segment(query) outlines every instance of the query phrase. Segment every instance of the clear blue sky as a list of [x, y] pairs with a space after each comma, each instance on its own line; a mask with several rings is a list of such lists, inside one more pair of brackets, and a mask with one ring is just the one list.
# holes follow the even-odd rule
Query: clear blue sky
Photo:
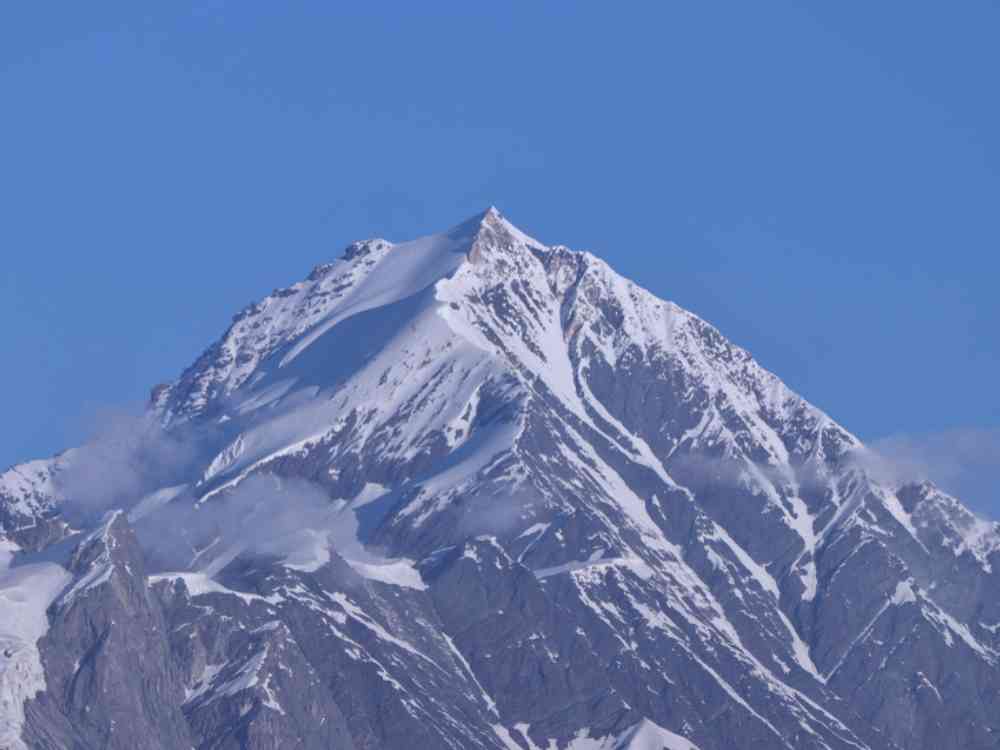
[[1000, 96], [1000, 6], [990, 0], [958, 3], [373, 3], [370, 13], [329, 2], [6, 3], [0, 11], [0, 309], [4, 353], [0, 376], [0, 465], [51, 453], [80, 440], [96, 408], [143, 401], [151, 384], [172, 378], [224, 330], [232, 313], [278, 286], [295, 281], [354, 239], [377, 235], [399, 240], [445, 228], [494, 202], [517, 224], [540, 239], [592, 250], [650, 289], [703, 315], [799, 391], [864, 438], [940, 439], [942, 433], [1000, 435]]

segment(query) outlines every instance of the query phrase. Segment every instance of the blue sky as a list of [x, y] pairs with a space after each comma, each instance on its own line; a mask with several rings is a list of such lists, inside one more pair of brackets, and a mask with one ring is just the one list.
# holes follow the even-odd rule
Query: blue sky
[[447, 227], [491, 204], [539, 239], [592, 250], [653, 291], [703, 315], [799, 391], [863, 438], [886, 443], [938, 476], [947, 472], [977, 508], [1000, 513], [1000, 294], [1000, 199], [999, 7], [991, 1], [960, 3], [487, 3], [379, 4], [224, 2], [8, 4], [0, 11], [0, 249], [0, 306], [5, 354], [0, 372], [0, 465], [49, 454], [82, 440], [95, 413], [109, 405], [141, 403], [152, 384], [174, 377], [220, 334], [238, 309], [337, 255], [350, 240], [376, 235], [399, 240]]

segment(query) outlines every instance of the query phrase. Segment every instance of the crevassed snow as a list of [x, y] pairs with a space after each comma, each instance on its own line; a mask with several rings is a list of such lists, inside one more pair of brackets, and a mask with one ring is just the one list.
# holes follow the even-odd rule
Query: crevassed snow
[[63, 567], [53, 563], [36, 563], [10, 568], [13, 555], [18, 549], [12, 542], [0, 540], [0, 747], [12, 750], [24, 750], [26, 746], [21, 738], [24, 720], [24, 702], [47, 688], [36, 642], [48, 631], [47, 608], [72, 578]]

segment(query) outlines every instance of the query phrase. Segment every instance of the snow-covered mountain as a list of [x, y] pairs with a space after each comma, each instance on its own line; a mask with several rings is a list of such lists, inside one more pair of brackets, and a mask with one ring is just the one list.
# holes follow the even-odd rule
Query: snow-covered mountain
[[1000, 532], [928, 483], [888, 486], [868, 473], [867, 448], [700, 318], [628, 282], [593, 255], [535, 241], [491, 209], [447, 232], [397, 245], [378, 239], [352, 244], [342, 257], [242, 311], [225, 334], [174, 382], [154, 389], [139, 462], [128, 451], [119, 462], [85, 447], [11, 469], [0, 477], [0, 646], [0, 748], [302, 747], [607, 750], [763, 748], [985, 748], [1000, 744]]

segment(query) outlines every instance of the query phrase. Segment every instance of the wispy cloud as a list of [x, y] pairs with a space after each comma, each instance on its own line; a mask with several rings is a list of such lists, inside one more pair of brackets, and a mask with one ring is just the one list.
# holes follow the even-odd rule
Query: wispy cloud
[[906, 434], [895, 435], [876, 440], [869, 444], [873, 455], [868, 468], [882, 479], [896, 483], [906, 481], [929, 479], [946, 491], [960, 499], [973, 509], [1000, 519], [1000, 429], [967, 428], [929, 434], [910, 435]]
[[128, 508], [145, 494], [161, 487], [176, 484], [195, 459], [200, 439], [198, 435], [184, 432], [168, 433], [162, 430], [153, 416], [145, 413], [135, 413], [122, 409], [106, 409], [95, 418], [93, 432], [83, 445], [71, 452], [63, 471], [56, 478], [65, 500], [63, 510], [75, 522], [87, 523], [108, 508]]
[[83, 529], [93, 524], [107, 509], [133, 510], [145, 497], [162, 489], [188, 484], [188, 489], [177, 494], [168, 505], [155, 508], [133, 520], [141, 543], [157, 565], [187, 566], [194, 551], [214, 540], [219, 550], [237, 548], [248, 553], [282, 557], [297, 552], [308, 540], [303, 538], [302, 530], [314, 530], [321, 535], [332, 526], [333, 510], [329, 496], [317, 485], [299, 480], [283, 480], [273, 476], [252, 477], [211, 501], [197, 506], [189, 485], [211, 453], [216, 434], [212, 425], [191, 425], [165, 431], [152, 414], [107, 408], [94, 421], [94, 431], [82, 446], [72, 451], [57, 479], [63, 500], [62, 513], [73, 525]]
[[242, 481], [233, 491], [213, 498], [199, 506], [188, 496], [155, 511], [136, 522], [136, 529], [140, 542], [156, 566], [184, 569], [191, 562], [194, 551], [211, 544], [213, 552], [209, 557], [236, 551], [282, 558], [300, 552], [315, 538], [325, 545], [336, 518], [336, 511], [325, 492], [317, 485], [305, 481], [284, 479], [268, 475], [257, 475]]

